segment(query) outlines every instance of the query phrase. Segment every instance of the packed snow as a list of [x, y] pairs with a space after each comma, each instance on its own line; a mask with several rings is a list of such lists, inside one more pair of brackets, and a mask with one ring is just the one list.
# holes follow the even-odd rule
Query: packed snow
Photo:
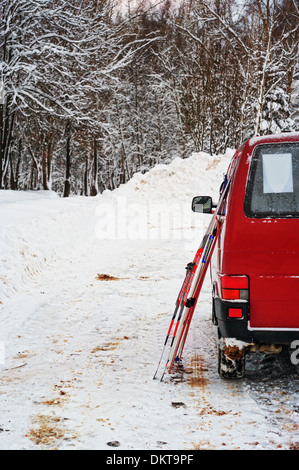
[[0, 449], [50, 449], [71, 450], [76, 449], [168, 451], [173, 450], [228, 449], [298, 449], [299, 382], [297, 370], [281, 358], [257, 352], [248, 358], [245, 380], [225, 381], [219, 378], [217, 368], [216, 333], [211, 322], [211, 288], [208, 274], [193, 318], [184, 352], [182, 371], [164, 377], [164, 382], [153, 379], [187, 263], [192, 259], [211, 216], [191, 212], [191, 198], [198, 194], [212, 195], [216, 203], [219, 189], [233, 152], [229, 150], [226, 155], [216, 156], [198, 153], [187, 159], [178, 158], [168, 165], [158, 165], [145, 174], [137, 174], [125, 185], [92, 198], [79, 197], [61, 198], [49, 191], [25, 192], [0, 191], [0, 307], [1, 319], [0, 342]]

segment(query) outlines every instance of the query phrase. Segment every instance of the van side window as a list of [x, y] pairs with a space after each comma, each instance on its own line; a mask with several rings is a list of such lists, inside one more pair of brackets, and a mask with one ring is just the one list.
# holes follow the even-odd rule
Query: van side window
[[246, 217], [257, 218], [281, 218], [294, 217], [299, 218], [299, 143], [274, 143], [272, 144], [262, 144], [257, 146], [254, 150], [247, 183], [244, 208]]

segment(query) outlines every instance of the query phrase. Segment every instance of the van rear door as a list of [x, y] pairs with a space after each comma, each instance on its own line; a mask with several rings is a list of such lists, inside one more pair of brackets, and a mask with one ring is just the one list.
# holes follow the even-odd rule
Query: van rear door
[[253, 152], [246, 188], [244, 209], [246, 217], [250, 219], [253, 249], [250, 263], [250, 325], [250, 329], [299, 329], [299, 142], [281, 143], [258, 144]]

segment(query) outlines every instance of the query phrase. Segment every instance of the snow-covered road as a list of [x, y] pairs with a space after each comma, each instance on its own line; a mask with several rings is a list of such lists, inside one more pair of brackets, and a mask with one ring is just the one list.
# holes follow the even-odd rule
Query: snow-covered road
[[0, 299], [2, 362], [0, 373], [0, 449], [41, 449], [187, 450], [206, 449], [289, 449], [299, 447], [299, 378], [295, 369], [286, 366], [278, 357], [256, 354], [248, 359], [246, 379], [238, 382], [222, 381], [218, 378], [215, 332], [210, 320], [210, 284], [208, 275], [193, 319], [184, 354], [185, 371], [166, 377], [164, 382], [152, 379], [159, 359], [186, 263], [191, 261], [207, 220], [204, 216], [190, 212], [191, 197], [197, 193], [213, 194], [215, 198], [230, 157], [213, 158], [205, 154], [197, 154], [186, 160], [177, 159], [171, 164], [158, 166], [145, 175], [137, 175], [126, 185], [113, 192], [106, 192], [95, 198], [72, 197], [66, 200], [46, 192], [28, 193], [0, 192], [1, 231], [0, 236]]

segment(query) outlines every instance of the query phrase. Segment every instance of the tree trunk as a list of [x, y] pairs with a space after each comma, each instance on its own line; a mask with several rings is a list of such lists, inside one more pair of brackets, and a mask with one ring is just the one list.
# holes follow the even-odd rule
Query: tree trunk
[[84, 178], [84, 195], [86, 196], [90, 195], [88, 193], [88, 153], [86, 153], [85, 157], [85, 161]]
[[68, 120], [66, 124], [65, 134], [66, 136], [66, 158], [65, 177], [64, 188], [63, 197], [69, 197], [70, 193], [70, 173], [71, 161], [70, 140], [71, 136], [70, 125], [70, 121]]
[[9, 156], [10, 173], [10, 189], [12, 190], [16, 190], [16, 185], [14, 175], [14, 171], [13, 164], [12, 155]]
[[97, 143], [95, 136], [93, 139], [93, 160], [92, 179], [93, 179], [90, 190], [90, 196], [96, 196], [98, 193], [98, 162]]
[[43, 145], [42, 156], [42, 186], [44, 190], [48, 190], [49, 189], [48, 187], [47, 168], [47, 153], [45, 144]]
[[16, 168], [15, 175], [16, 189], [18, 189], [19, 181], [19, 176], [20, 166], [22, 159], [22, 139], [19, 139], [18, 146], [18, 154]]
[[52, 188], [52, 159], [53, 143], [51, 139], [51, 137], [48, 133], [47, 140], [47, 186], [50, 191]]
[[1, 155], [2, 163], [2, 173], [1, 177], [0, 188], [5, 186], [4, 182], [6, 178], [9, 165], [9, 155], [10, 147], [12, 139], [12, 134], [14, 123], [15, 116], [15, 112], [13, 110], [9, 119], [8, 105], [7, 103], [6, 110], [6, 115], [3, 119], [2, 138], [1, 149], [2, 157]]

